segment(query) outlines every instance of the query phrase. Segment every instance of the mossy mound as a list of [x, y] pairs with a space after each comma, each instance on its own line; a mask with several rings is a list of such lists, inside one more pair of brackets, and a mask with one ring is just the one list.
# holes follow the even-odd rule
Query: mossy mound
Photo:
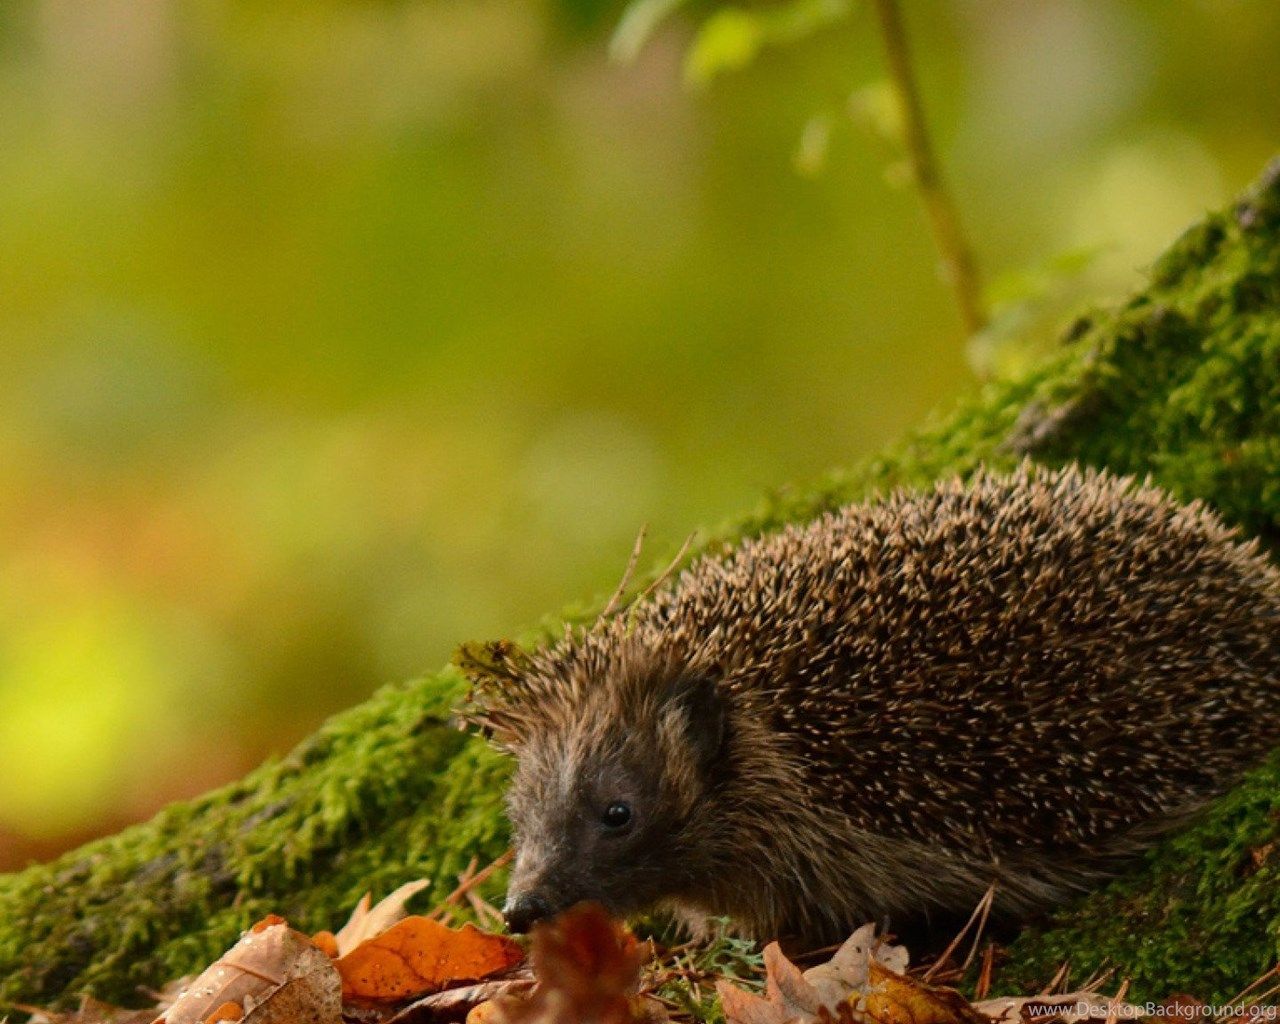
[[[141, 985], [155, 986], [210, 962], [249, 923], [268, 912], [282, 913], [302, 928], [332, 927], [368, 887], [381, 894], [410, 877], [431, 877], [437, 885], [421, 902], [441, 898], [470, 857], [495, 858], [507, 844], [500, 794], [507, 765], [449, 722], [463, 682], [447, 669], [432, 677], [388, 690], [333, 720], [286, 758], [202, 799], [169, 807], [152, 821], [0, 881], [0, 998], [43, 1004], [85, 992], [127, 1003]], [[1024, 377], [989, 384], [947, 418], [927, 426], [885, 455], [808, 487], [771, 495], [754, 513], [717, 530], [706, 545], [725, 544], [892, 486], [917, 486], [982, 465], [1009, 467], [1025, 456], [1051, 465], [1073, 460], [1151, 477], [1183, 498], [1200, 497], [1273, 546], [1280, 540], [1280, 164], [1238, 203], [1193, 227], [1154, 267], [1149, 286], [1122, 307], [1077, 322], [1057, 353]], [[1280, 857], [1266, 847], [1280, 836], [1280, 765], [1259, 771], [1196, 827], [1168, 841], [1138, 870], [1019, 940], [1003, 973], [1005, 987], [1043, 982], [1068, 957], [1081, 977], [1106, 959], [1132, 978], [1137, 999], [1184, 991], [1208, 999], [1228, 996], [1275, 962], [1280, 948]]]

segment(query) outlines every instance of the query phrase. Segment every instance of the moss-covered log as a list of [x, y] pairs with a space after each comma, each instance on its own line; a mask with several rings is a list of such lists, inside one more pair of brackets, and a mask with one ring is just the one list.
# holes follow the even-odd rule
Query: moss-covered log
[[[256, 917], [275, 911], [308, 928], [332, 927], [367, 887], [381, 894], [407, 878], [426, 876], [437, 881], [424, 903], [441, 896], [470, 857], [496, 857], [507, 843], [499, 804], [504, 762], [448, 721], [463, 682], [447, 669], [435, 676], [386, 691], [335, 719], [281, 762], [266, 765], [239, 783], [164, 811], [152, 821], [0, 881], [0, 998], [41, 1003], [86, 991], [119, 1001], [207, 963]], [[1194, 227], [1154, 266], [1149, 285], [1123, 307], [1077, 321], [1056, 353], [1028, 375], [988, 385], [947, 418], [926, 427], [887, 454], [807, 488], [772, 495], [755, 513], [717, 531], [708, 544], [727, 543], [893, 485], [915, 485], [985, 464], [1007, 466], [1026, 456], [1054, 465], [1071, 459], [1152, 477], [1184, 498], [1202, 497], [1250, 533], [1280, 539], [1280, 164], [1240, 202]], [[1258, 772], [1198, 826], [1166, 843], [1139, 870], [1015, 944], [1006, 983], [1043, 980], [1064, 956], [1086, 972], [1104, 958], [1120, 965], [1143, 997], [1188, 990], [1207, 998], [1229, 994], [1275, 961], [1280, 943], [1280, 854], [1268, 856], [1268, 844], [1280, 837], [1280, 766]]]

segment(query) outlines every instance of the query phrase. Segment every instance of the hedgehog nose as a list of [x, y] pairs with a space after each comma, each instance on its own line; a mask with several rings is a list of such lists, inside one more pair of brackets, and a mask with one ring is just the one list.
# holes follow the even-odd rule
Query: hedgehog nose
[[503, 911], [505, 921], [509, 930], [516, 934], [526, 933], [537, 922], [551, 916], [552, 912], [550, 904], [542, 897], [533, 893], [522, 893], [508, 898]]

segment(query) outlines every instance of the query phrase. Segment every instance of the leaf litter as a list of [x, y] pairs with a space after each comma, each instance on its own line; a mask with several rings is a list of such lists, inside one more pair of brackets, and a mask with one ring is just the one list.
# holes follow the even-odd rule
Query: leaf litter
[[[169, 985], [149, 1011], [125, 1010], [86, 998], [74, 1012], [57, 1013], [19, 1005], [35, 1024], [464, 1024], [657, 1024], [704, 1020], [743, 1024], [1071, 1024], [1094, 1019], [1111, 1023], [1143, 1017], [1147, 1010], [1126, 1002], [1127, 982], [1111, 997], [1098, 991], [1106, 976], [1086, 982], [1077, 992], [1051, 994], [1062, 985], [1066, 966], [1047, 988], [1034, 996], [987, 998], [996, 951], [990, 942], [978, 967], [975, 1002], [946, 982], [959, 981], [975, 958], [990, 898], [929, 969], [911, 968], [906, 948], [891, 944], [869, 924], [858, 929], [826, 959], [803, 970], [773, 942], [757, 953], [753, 944], [723, 934], [667, 950], [641, 940], [597, 905], [583, 904], [534, 929], [529, 956], [515, 939], [467, 924], [452, 928], [447, 922], [458, 904], [469, 902], [482, 921], [499, 918], [475, 888], [506, 862], [505, 858], [478, 872], [473, 861], [445, 901], [428, 916], [408, 914], [407, 905], [428, 883], [409, 882], [375, 904], [366, 893], [340, 930], [306, 935], [275, 915], [261, 920], [200, 976]], [[970, 956], [958, 965], [949, 958], [976, 921]]]

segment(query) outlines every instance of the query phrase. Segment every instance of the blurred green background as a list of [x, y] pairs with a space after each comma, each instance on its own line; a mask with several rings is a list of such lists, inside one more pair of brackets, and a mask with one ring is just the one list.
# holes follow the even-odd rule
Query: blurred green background
[[237, 775], [380, 684], [438, 666], [461, 639], [510, 634], [572, 599], [612, 589], [640, 524], [650, 522], [653, 557], [775, 487], [873, 450], [973, 383], [973, 367], [1023, 360], [1073, 303], [1121, 295], [1180, 228], [1248, 182], [1280, 142], [1280, 3], [1264, 0], [905, 0], [928, 108], [957, 197], [1002, 310], [1000, 334], [1030, 342], [965, 345], [897, 152], [873, 130], [880, 41], [863, 6], [799, 43], [763, 51], [747, 69], [689, 85], [681, 68], [705, 6], [666, 23], [630, 67], [609, 62], [607, 41], [622, 8], [593, 0], [306, 0], [8, 0], [0, 5], [0, 868], [45, 855]]

